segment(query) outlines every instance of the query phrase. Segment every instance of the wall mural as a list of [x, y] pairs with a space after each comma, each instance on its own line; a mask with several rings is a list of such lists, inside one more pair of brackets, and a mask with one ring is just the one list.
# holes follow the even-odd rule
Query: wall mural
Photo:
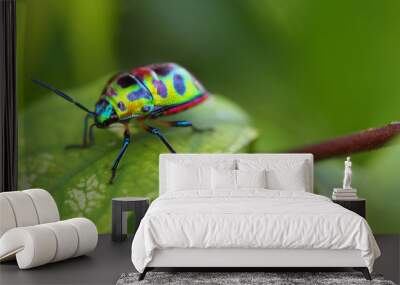
[[399, 10], [400, 3], [376, 6], [361, 1], [325, 3], [318, 1], [297, 1], [287, 5], [273, 1], [195, 1], [175, 0], [169, 1], [167, 10], [164, 1], [64, 0], [25, 0], [17, 2], [17, 65], [19, 140], [19, 189], [43, 188], [51, 192], [59, 207], [62, 219], [84, 216], [94, 221], [101, 233], [111, 232], [111, 197], [144, 196], [154, 199], [158, 194], [158, 157], [160, 153], [216, 153], [309, 151], [315, 154], [315, 192], [331, 197], [333, 188], [342, 186], [344, 158], [351, 154], [353, 171], [352, 184], [360, 197], [367, 198], [367, 219], [375, 233], [400, 233], [400, 225], [396, 219], [400, 214], [398, 180], [400, 165], [399, 123], [399, 107], [400, 41], [396, 40], [400, 29], [400, 18], [387, 12]]

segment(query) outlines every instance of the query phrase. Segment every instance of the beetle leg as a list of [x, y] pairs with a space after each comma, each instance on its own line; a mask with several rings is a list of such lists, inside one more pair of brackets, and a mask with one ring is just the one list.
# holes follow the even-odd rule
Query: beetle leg
[[193, 125], [193, 123], [189, 121], [184, 120], [176, 121], [170, 121], [154, 120], [154, 122], [155, 122], [162, 126], [167, 127], [191, 127], [194, 132], [199, 132], [212, 131], [215, 129], [211, 128], [199, 128]]
[[141, 124], [140, 126], [146, 131], [152, 134], [157, 136], [164, 144], [169, 150], [172, 153], [176, 153], [176, 152], [169, 142], [168, 142], [166, 138], [161, 132], [158, 128], [155, 128], [147, 125]]
[[94, 144], [94, 140], [93, 129], [95, 127], [95, 123], [94, 123], [90, 125], [89, 128], [89, 141], [88, 146], [90, 146]]
[[115, 177], [118, 166], [118, 165], [120, 161], [124, 155], [130, 142], [130, 136], [131, 138], [130, 132], [128, 127], [126, 125], [126, 128], [124, 134], [124, 139], [122, 147], [116, 159], [114, 160], [113, 165], [111, 169], [111, 176], [109, 182], [109, 184], [112, 184]]
[[88, 126], [89, 118], [92, 116], [89, 114], [87, 114], [84, 119], [83, 138], [82, 144], [76, 144], [68, 145], [65, 147], [66, 149], [77, 148], [85, 148], [92, 145], [94, 141], [93, 132], [93, 126], [94, 128], [95, 124], [90, 125], [89, 128], [89, 143], [88, 140]]

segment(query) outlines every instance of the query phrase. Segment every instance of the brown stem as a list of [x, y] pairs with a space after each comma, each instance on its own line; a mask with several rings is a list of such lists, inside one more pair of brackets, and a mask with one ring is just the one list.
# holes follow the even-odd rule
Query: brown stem
[[287, 151], [290, 153], [312, 153], [314, 156], [314, 160], [320, 160], [338, 156], [347, 155], [358, 152], [380, 148], [400, 133], [400, 122], [396, 122], [382, 127], [369, 129], [348, 135], [336, 138], [312, 145], [302, 147]]

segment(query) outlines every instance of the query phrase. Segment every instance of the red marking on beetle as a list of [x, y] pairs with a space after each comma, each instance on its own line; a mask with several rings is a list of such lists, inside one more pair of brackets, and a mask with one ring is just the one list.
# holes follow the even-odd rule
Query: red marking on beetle
[[131, 70], [131, 74], [132, 74], [137, 77], [141, 79], [142, 80], [147, 76], [152, 75], [152, 70], [147, 67], [142, 67]]
[[173, 107], [161, 113], [165, 116], [170, 115], [186, 110], [195, 106], [201, 103], [206, 100], [209, 96], [207, 93], [204, 93], [204, 94], [200, 96], [189, 102]]

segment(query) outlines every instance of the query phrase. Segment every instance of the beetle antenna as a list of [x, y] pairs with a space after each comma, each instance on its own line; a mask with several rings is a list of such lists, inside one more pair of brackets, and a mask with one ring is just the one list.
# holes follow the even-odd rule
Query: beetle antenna
[[32, 79], [33, 82], [39, 85], [44, 88], [52, 91], [61, 97], [74, 104], [81, 109], [85, 111], [90, 114], [94, 114], [94, 112], [89, 110], [89, 109], [80, 103], [75, 100], [75, 99], [61, 91], [44, 82], [40, 81], [41, 80]]

